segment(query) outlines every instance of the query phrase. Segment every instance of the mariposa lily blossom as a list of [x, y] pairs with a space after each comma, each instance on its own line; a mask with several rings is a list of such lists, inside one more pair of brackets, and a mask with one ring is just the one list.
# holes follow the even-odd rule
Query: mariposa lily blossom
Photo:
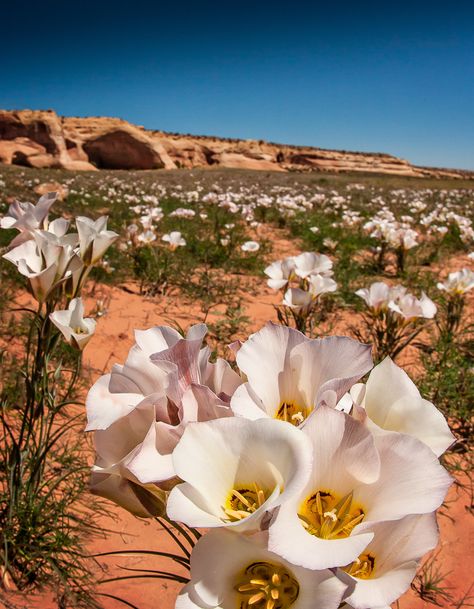
[[76, 347], [82, 351], [92, 337], [95, 331], [96, 323], [94, 319], [88, 318], [84, 319], [84, 306], [81, 298], [73, 298], [70, 303], [67, 310], [57, 310], [50, 314], [50, 318], [53, 323], [60, 331], [63, 335], [67, 343]]
[[241, 380], [225, 361], [219, 359], [212, 365], [208, 360], [210, 353], [209, 347], [201, 348], [206, 329], [204, 323], [190, 327], [186, 339], [170, 327], [157, 327], [135, 333], [136, 342], [123, 366], [115, 365], [111, 373], [100, 378], [90, 390], [86, 402], [88, 417], [87, 431], [95, 431], [97, 460], [93, 473], [93, 488], [98, 492], [116, 493], [115, 501], [129, 509], [130, 485], [136, 496], [137, 484], [149, 489], [149, 484], [169, 487], [168, 481], [175, 477], [171, 454], [189, 422], [202, 421], [233, 415], [229, 407], [230, 396]]
[[267, 285], [271, 288], [277, 290], [284, 288], [287, 285], [293, 274], [295, 269], [294, 257], [288, 257], [283, 260], [279, 260], [274, 262], [265, 268], [264, 272], [269, 278], [267, 281]]
[[80, 253], [81, 257], [86, 265], [93, 265], [100, 259], [111, 244], [117, 239], [119, 235], [113, 231], [107, 230], [107, 226], [108, 216], [103, 216], [95, 221], [87, 217], [79, 216], [76, 219], [76, 225], [79, 237]]
[[383, 433], [382, 430], [395, 431], [407, 434], [417, 438], [431, 448], [438, 457], [455, 441], [444, 416], [431, 402], [422, 398], [421, 394], [404, 370], [397, 366], [388, 356], [372, 370], [365, 386], [360, 384], [355, 385], [351, 390], [356, 406], [362, 406], [354, 412], [374, 433]]
[[347, 390], [359, 379], [372, 368], [371, 348], [347, 337], [332, 337], [321, 339], [310, 339], [300, 332], [291, 328], [276, 325], [270, 322], [243, 343], [236, 356], [238, 367], [246, 375], [247, 381], [235, 391], [230, 405], [235, 414], [252, 419], [270, 417], [289, 422], [297, 426], [302, 424], [314, 411], [320, 403], [330, 403], [334, 406]]
[[300, 493], [306, 484], [311, 468], [312, 457], [310, 442], [300, 431], [283, 422], [267, 419], [254, 421], [236, 417], [200, 423], [188, 424], [180, 441], [173, 452], [173, 462], [176, 475], [185, 482], [174, 487], [168, 499], [167, 512], [170, 518], [193, 527], [228, 527], [235, 530], [258, 531], [264, 514]]
[[393, 432], [382, 436], [373, 436], [365, 426], [345, 413], [321, 405], [300, 432], [309, 438], [313, 446], [313, 469], [309, 481], [299, 496], [282, 503], [269, 528], [269, 549], [293, 563], [312, 569], [321, 569], [348, 565], [359, 557], [375, 536], [370, 524], [400, 519], [410, 515], [431, 513], [441, 505], [452, 480], [431, 450], [421, 442], [407, 435]]
[[446, 292], [451, 295], [462, 295], [474, 288], [474, 272], [466, 268], [460, 270], [455, 272], [449, 273], [448, 278], [443, 282], [438, 282], [437, 285], [438, 289]]
[[179, 247], [183, 247], [186, 246], [186, 241], [182, 235], [180, 231], [171, 231], [170, 233], [162, 236], [162, 241], [167, 242], [171, 250], [173, 251]]
[[294, 256], [295, 274], [299, 277], [305, 279], [313, 275], [331, 276], [333, 273], [332, 268], [333, 264], [330, 258], [326, 255], [313, 252], [305, 252], [295, 257]]
[[355, 609], [374, 609], [388, 607], [402, 595], [409, 587], [414, 578], [422, 556], [436, 547], [439, 536], [435, 513], [407, 516], [400, 520], [375, 524], [371, 527], [374, 537], [361, 554], [352, 562], [341, 569], [351, 577], [355, 585], [351, 593], [344, 599], [348, 607]]
[[32, 238], [25, 241], [16, 247], [7, 252], [3, 257], [13, 263], [21, 274], [25, 276], [29, 281], [32, 293], [39, 302], [43, 302], [56, 287], [70, 277], [78, 276], [83, 264], [74, 251], [74, 245], [75, 239], [74, 235], [64, 235], [59, 238], [55, 234], [44, 231], [34, 230]]
[[348, 586], [329, 570], [313, 571], [289, 563], [281, 557], [269, 552], [266, 547], [266, 539], [264, 535], [237, 535], [226, 530], [216, 529], [203, 536], [193, 550], [191, 557], [191, 581], [180, 591], [176, 604], [176, 609], [234, 609], [238, 606], [242, 609], [312, 609], [319, 607], [326, 609], [337, 609]]
[[22, 202], [16, 201], [10, 205], [9, 209], [6, 215], [0, 219], [0, 227], [6, 229], [16, 228], [20, 233], [11, 241], [10, 247], [15, 247], [28, 240], [33, 238], [32, 232], [37, 229], [48, 229], [48, 215], [51, 207], [57, 199], [57, 193], [53, 192], [49, 192], [42, 196], [38, 201], [36, 205], [26, 202]]

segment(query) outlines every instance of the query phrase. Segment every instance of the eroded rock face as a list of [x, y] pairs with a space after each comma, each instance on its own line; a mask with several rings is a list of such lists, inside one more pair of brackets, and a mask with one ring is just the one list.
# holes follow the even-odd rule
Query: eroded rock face
[[162, 168], [164, 164], [160, 157], [155, 151], [150, 143], [145, 141], [141, 141], [125, 131], [119, 130], [103, 134], [95, 139], [87, 141], [83, 144], [83, 149], [88, 156], [89, 160], [98, 168], [109, 169], [151, 169]]
[[467, 172], [414, 167], [407, 161], [387, 154], [338, 151], [307, 147], [275, 144], [259, 140], [243, 140], [175, 134], [148, 130], [117, 118], [97, 117], [60, 117], [53, 111], [0, 111], [0, 163], [17, 164], [32, 167], [56, 167], [73, 170], [118, 169], [168, 169], [202, 167], [223, 167], [270, 171], [360, 172], [422, 177], [467, 177]]

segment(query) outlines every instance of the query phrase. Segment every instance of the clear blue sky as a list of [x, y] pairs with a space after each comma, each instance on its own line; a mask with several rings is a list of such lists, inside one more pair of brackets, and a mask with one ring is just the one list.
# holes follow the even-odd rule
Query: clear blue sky
[[260, 139], [332, 148], [390, 152], [419, 164], [474, 169], [474, 0], [373, 2], [334, 0], [307, 2], [228, 1], [132, 0], [65, 2], [42, 0], [16, 1], [3, 9], [0, 31], [0, 109], [53, 109], [64, 115], [114, 115], [151, 128], [177, 132]]

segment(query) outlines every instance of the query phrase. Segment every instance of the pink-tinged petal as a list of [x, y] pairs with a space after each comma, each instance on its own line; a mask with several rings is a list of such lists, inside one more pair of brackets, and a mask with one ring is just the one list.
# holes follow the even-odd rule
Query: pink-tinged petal
[[[149, 518], [153, 515], [145, 506], [143, 502], [138, 497], [134, 489], [138, 486], [129, 480], [123, 478], [119, 475], [98, 472], [91, 473], [90, 491], [95, 494], [110, 500], [137, 516], [145, 518]], [[153, 501], [150, 496], [150, 506]], [[144, 490], [143, 493], [148, 492]]]
[[208, 386], [213, 392], [228, 403], [236, 390], [242, 383], [242, 379], [223, 358], [218, 358], [215, 363], [208, 363], [201, 375], [201, 383]]
[[220, 418], [233, 416], [233, 413], [228, 404], [215, 395], [207, 386], [192, 384], [184, 392], [181, 404], [182, 408], [182, 418], [183, 422], [188, 422], [197, 421], [202, 422]]
[[106, 429], [96, 431], [94, 435], [94, 441], [97, 454], [108, 464], [116, 463], [122, 460], [143, 441], [149, 429], [154, 422], [155, 418], [154, 408], [152, 404], [144, 404], [136, 407], [128, 414], [115, 421]]
[[176, 373], [174, 376], [174, 384], [170, 386], [168, 390], [170, 398], [177, 403], [178, 403], [187, 387], [192, 383], [200, 383], [199, 354], [202, 343], [202, 338], [198, 338], [194, 340], [182, 339], [168, 349], [161, 351], [150, 356], [150, 361], [160, 369], [163, 363], [176, 365]]
[[146, 356], [149, 356], [160, 351], [168, 349], [182, 339], [182, 337], [175, 329], [165, 326], [158, 326], [144, 330], [135, 330], [135, 339], [137, 344]]
[[131, 455], [124, 460], [124, 465], [140, 482], [144, 484], [163, 481], [172, 478], [175, 474], [171, 454], [173, 450], [180, 438], [184, 429], [183, 427], [173, 427], [158, 423], [151, 425], [143, 441]]
[[111, 375], [107, 374], [99, 378], [89, 391], [86, 400], [87, 417], [88, 421], [86, 431], [105, 429], [120, 418], [130, 413], [143, 398], [140, 394], [132, 393], [111, 393], [109, 390], [109, 384]]

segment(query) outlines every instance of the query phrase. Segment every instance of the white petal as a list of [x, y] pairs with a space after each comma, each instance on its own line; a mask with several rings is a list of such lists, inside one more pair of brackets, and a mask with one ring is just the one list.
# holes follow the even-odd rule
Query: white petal
[[109, 382], [112, 375], [108, 374], [99, 378], [89, 391], [86, 400], [87, 417], [88, 421], [86, 431], [101, 429], [105, 429], [118, 419], [126, 415], [143, 399], [142, 395], [134, 393], [111, 393], [109, 390]]

